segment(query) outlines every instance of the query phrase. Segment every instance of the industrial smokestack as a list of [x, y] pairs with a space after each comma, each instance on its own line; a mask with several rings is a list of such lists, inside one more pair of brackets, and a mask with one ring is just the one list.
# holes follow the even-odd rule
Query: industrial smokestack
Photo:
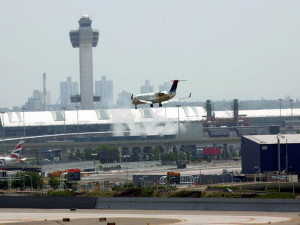
[[46, 73], [43, 73], [43, 107], [45, 112], [47, 109], [47, 98], [46, 83]]
[[233, 102], [233, 110], [234, 118], [238, 118], [239, 116], [239, 106], [238, 99], [234, 99]]
[[211, 120], [212, 114], [212, 105], [211, 100], [207, 100], [206, 103], [207, 116], [207, 120]]

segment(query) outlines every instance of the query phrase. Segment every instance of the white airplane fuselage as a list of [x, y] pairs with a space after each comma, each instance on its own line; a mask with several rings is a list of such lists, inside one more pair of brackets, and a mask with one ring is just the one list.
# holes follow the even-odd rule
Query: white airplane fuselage
[[132, 104], [136, 105], [141, 104], [150, 104], [146, 102], [159, 103], [170, 100], [172, 98], [176, 95], [176, 92], [164, 91], [160, 92], [158, 92], [141, 94], [134, 96], [132, 100]]
[[1, 163], [4, 164], [8, 164], [15, 163], [19, 162], [19, 160], [15, 158], [9, 157], [0, 157], [0, 165]]

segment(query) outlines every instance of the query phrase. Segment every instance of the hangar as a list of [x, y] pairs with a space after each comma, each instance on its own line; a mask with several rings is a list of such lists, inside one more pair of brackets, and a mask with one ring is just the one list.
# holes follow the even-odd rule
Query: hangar
[[283, 135], [280, 134], [276, 135], [256, 135], [242, 136], [241, 142], [242, 169], [242, 173], [247, 174], [265, 173], [272, 172], [279, 172], [279, 174], [295, 174], [300, 175], [300, 134], [285, 134]]

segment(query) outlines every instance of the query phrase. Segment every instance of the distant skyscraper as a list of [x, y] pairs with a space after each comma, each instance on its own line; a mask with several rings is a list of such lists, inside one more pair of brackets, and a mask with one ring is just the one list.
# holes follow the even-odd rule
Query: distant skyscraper
[[141, 88], [141, 93], [147, 93], [154, 92], [154, 88], [151, 84], [150, 86], [150, 82], [151, 81], [147, 80], [145, 81], [145, 85], [142, 85]]
[[122, 108], [128, 108], [132, 106], [131, 101], [131, 96], [132, 94], [123, 90], [122, 92], [118, 94], [117, 107]]
[[92, 47], [96, 47], [98, 42], [99, 35], [99, 31], [93, 30], [91, 26], [92, 20], [88, 15], [83, 15], [79, 20], [79, 29], [70, 31], [69, 36], [70, 34], [70, 39], [73, 48], [79, 48], [80, 62], [80, 97], [81, 109], [94, 109], [93, 82], [93, 66], [92, 51]]
[[42, 98], [43, 100], [43, 94], [42, 92], [38, 90], [34, 90], [33, 92], [33, 96], [29, 98], [28, 99], [26, 103], [25, 104], [25, 110], [28, 111], [39, 111], [43, 109]]
[[108, 107], [113, 105], [113, 81], [109, 80], [106, 79], [106, 76], [102, 76], [102, 77], [101, 81], [95, 81], [95, 94], [100, 96], [101, 97], [100, 106], [103, 107]]
[[60, 90], [61, 104], [62, 106], [66, 106], [71, 103], [70, 98], [71, 95], [75, 95], [78, 94], [78, 82], [72, 82], [72, 78], [71, 77], [67, 77], [67, 81], [64, 82], [60, 82]]
[[172, 83], [168, 82], [163, 83], [165, 84], [159, 85], [159, 91], [169, 91], [171, 88], [171, 84]]

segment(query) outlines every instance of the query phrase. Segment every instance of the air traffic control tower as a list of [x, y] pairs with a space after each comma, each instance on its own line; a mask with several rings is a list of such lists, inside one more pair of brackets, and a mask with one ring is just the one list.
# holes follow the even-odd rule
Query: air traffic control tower
[[79, 48], [80, 62], [80, 95], [71, 96], [71, 102], [80, 102], [81, 105], [81, 109], [85, 110], [86, 109], [93, 109], [94, 107], [93, 101], [100, 101], [100, 96], [93, 96], [93, 68], [92, 51], [92, 47], [96, 47], [98, 43], [99, 35], [99, 30], [93, 30], [91, 26], [92, 20], [88, 15], [83, 15], [79, 20], [79, 30], [72, 30], [69, 32], [70, 38], [73, 48]]

